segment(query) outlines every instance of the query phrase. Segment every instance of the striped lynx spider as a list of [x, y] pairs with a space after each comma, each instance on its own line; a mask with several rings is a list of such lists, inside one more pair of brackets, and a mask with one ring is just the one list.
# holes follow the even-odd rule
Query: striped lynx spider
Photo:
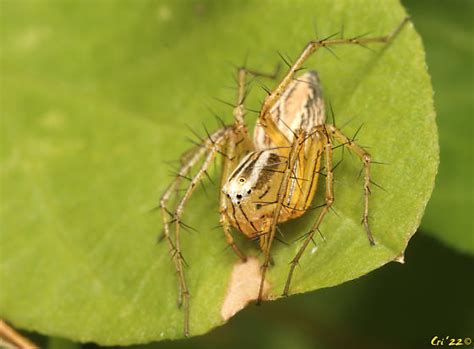
[[[407, 22], [407, 17], [391, 34], [383, 37], [337, 39], [332, 36], [326, 39], [309, 42], [278, 84], [268, 95], [262, 105], [252, 138], [243, 119], [246, 113], [244, 105], [247, 76], [269, 76], [242, 68], [238, 68], [238, 89], [237, 104], [233, 110], [234, 124], [223, 127], [212, 133], [196, 147], [182, 156], [180, 171], [161, 197], [160, 206], [164, 227], [164, 235], [170, 247], [179, 281], [179, 303], [184, 309], [184, 335], [189, 336], [189, 303], [190, 295], [185, 277], [184, 260], [180, 242], [180, 230], [184, 225], [182, 217], [185, 206], [197, 185], [207, 173], [206, 171], [218, 154], [223, 155], [219, 211], [221, 225], [228, 244], [242, 261], [246, 262], [246, 256], [234, 241], [231, 230], [232, 226], [249, 238], [257, 240], [265, 258], [261, 267], [261, 279], [257, 301], [262, 301], [265, 277], [271, 260], [271, 249], [278, 224], [301, 216], [308, 210], [315, 195], [320, 169], [325, 169], [325, 203], [297, 253], [291, 261], [283, 295], [288, 295], [295, 267], [334, 202], [333, 185], [333, 143], [337, 142], [357, 156], [364, 165], [363, 190], [365, 196], [362, 220], [370, 245], [376, 244], [369, 226], [370, 167], [371, 158], [368, 152], [348, 137], [334, 125], [326, 123], [325, 108], [317, 72], [311, 71], [296, 76], [305, 61], [318, 49], [335, 45], [350, 44], [361, 45], [390, 42]], [[176, 192], [184, 178], [188, 178], [189, 182], [172, 212], [167, 208], [169, 201]], [[189, 179], [190, 170], [199, 164], [196, 174]], [[171, 223], [175, 223], [172, 236]]]

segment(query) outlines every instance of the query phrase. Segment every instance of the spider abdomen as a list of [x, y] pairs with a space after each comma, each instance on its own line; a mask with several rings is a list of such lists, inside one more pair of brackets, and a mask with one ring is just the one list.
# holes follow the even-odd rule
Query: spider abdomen
[[[287, 140], [290, 145], [294, 139], [294, 132], [299, 129], [308, 131], [319, 125], [325, 124], [325, 109], [320, 82], [318, 75], [315, 71], [308, 71], [292, 81], [280, 98], [270, 111], [270, 117]], [[266, 149], [281, 146], [281, 144], [275, 144], [263, 126], [257, 124], [254, 131], [253, 141], [256, 149]]]

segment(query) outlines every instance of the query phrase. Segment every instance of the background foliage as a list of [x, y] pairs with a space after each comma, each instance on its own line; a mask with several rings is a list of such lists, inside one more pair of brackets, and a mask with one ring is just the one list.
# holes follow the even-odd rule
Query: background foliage
[[[298, 347], [350, 347], [351, 343], [364, 343], [364, 347], [394, 345], [426, 343], [437, 332], [465, 335], [474, 324], [466, 311], [473, 306], [468, 300], [469, 284], [454, 290], [441, 281], [453, 276], [466, 276], [473, 264], [470, 257], [457, 255], [426, 237], [417, 237], [407, 256], [407, 266], [391, 265], [364, 278], [346, 285], [266, 305], [263, 309], [250, 308], [232, 320], [230, 324], [203, 337], [184, 342], [164, 343], [155, 346], [195, 346], [250, 345], [244, 341], [258, 332], [258, 344]], [[75, 217], [72, 213], [80, 205], [74, 197], [80, 197], [84, 183], [92, 183], [91, 191], [97, 193], [97, 205], [90, 210], [96, 213], [89, 219], [101, 221], [107, 215], [117, 215], [117, 222], [100, 241], [84, 241], [92, 250], [99, 243], [106, 245], [113, 243], [115, 234], [121, 229], [122, 220], [132, 220], [154, 204], [144, 201], [138, 190], [124, 202], [122, 198], [115, 198], [115, 205], [105, 212], [99, 203], [108, 196], [100, 190], [106, 181], [110, 186], [138, 188], [142, 182], [123, 183], [124, 171], [136, 171], [134, 164], [112, 162], [112, 154], [144, 154], [140, 161], [147, 158], [149, 171], [139, 174], [151, 182], [159, 180], [155, 176], [156, 150], [168, 145], [155, 138], [153, 129], [143, 135], [144, 128], [162, 106], [154, 99], [143, 96], [143, 90], [176, 93], [194, 70], [185, 66], [167, 73], [182, 75], [180, 80], [167, 79], [167, 89], [162, 89], [163, 80], [150, 83], [150, 75], [156, 63], [145, 51], [150, 50], [156, 37], [156, 32], [149, 28], [150, 37], [142, 36], [147, 30], [140, 30], [140, 40], [136, 40], [138, 33], [128, 32], [129, 23], [118, 20], [120, 31], [111, 33], [105, 40], [93, 43], [94, 55], [83, 55], [80, 38], [85, 35], [92, 37], [97, 20], [88, 16], [91, 26], [78, 25], [79, 30], [64, 33], [56, 52], [44, 51], [42, 57], [51, 69], [40, 74], [28, 64], [28, 60], [16, 62], [9, 83], [9, 95], [20, 95], [25, 104], [40, 111], [46, 110], [42, 103], [58, 95], [70, 100], [64, 108], [70, 108], [83, 117], [82, 132], [87, 132], [91, 124], [116, 130], [115, 121], [128, 122], [132, 128], [123, 133], [123, 143], [134, 131], [138, 141], [133, 149], [113, 148], [110, 157], [98, 158], [92, 165], [80, 164], [74, 170], [67, 166], [59, 167], [57, 175], [67, 181], [69, 170], [82, 174], [74, 183], [63, 183], [65, 188], [76, 188], [77, 193], [72, 193], [70, 201], [51, 202], [37, 215], [60, 209], [68, 222]], [[458, 2], [443, 11], [440, 7], [444, 4], [440, 2], [433, 6], [408, 3], [415, 24], [426, 40], [429, 64], [437, 96], [444, 90], [443, 97], [436, 101], [439, 115], [442, 165], [437, 190], [423, 222], [423, 230], [464, 251], [472, 251], [472, 224], [467, 211], [472, 205], [470, 168], [466, 169], [470, 154], [461, 150], [468, 147], [469, 138], [456, 136], [473, 129], [467, 112], [472, 110], [472, 101], [467, 101], [473, 78], [463, 70], [471, 68], [472, 52], [462, 39], [470, 36], [467, 3]], [[103, 59], [104, 47], [109, 42], [131, 42], [144, 57], [131, 57], [128, 48], [114, 50], [116, 64], [110, 63], [110, 57]], [[81, 251], [74, 252], [74, 241], [64, 253], [50, 241], [39, 241], [38, 251], [60, 253], [59, 259], [81, 256]], [[179, 122], [202, 100], [198, 93], [189, 95], [183, 91], [179, 98], [190, 98], [189, 106], [173, 105], [168, 107], [183, 112], [172, 115]], [[53, 61], [63, 53], [62, 48], [79, 62], [79, 66], [92, 67], [93, 71], [69, 71], [68, 65]], [[142, 246], [134, 236], [129, 236], [124, 247], [131, 261], [141, 254], [156, 254], [152, 243], [149, 251], [137, 251], [136, 246]], [[59, 156], [31, 135], [33, 142], [26, 148], [45, 156]], [[61, 109], [44, 115], [44, 126], [52, 131], [61, 121]], [[27, 49], [45, 34], [25, 33], [24, 40], [17, 43], [19, 51]], [[109, 261], [95, 261], [93, 270], [85, 270], [89, 283], [98, 268], [111, 269], [113, 258]], [[218, 63], [215, 69], [206, 69], [207, 80], [214, 81], [215, 76], [231, 69]], [[43, 194], [37, 189], [48, 187], [48, 178], [35, 178], [41, 184], [32, 187], [38, 201], [43, 201]], [[58, 347], [75, 344], [58, 339], [37, 339]], [[110, 146], [106, 133], [103, 138], [92, 137], [94, 146]], [[124, 9], [123, 18], [140, 24], [145, 11], [131, 20]], [[228, 50], [240, 58], [245, 54], [226, 42]], [[39, 299], [51, 289], [41, 284], [36, 295]], [[41, 170], [42, 157], [30, 164], [35, 172]], [[71, 142], [63, 151], [74, 153], [80, 145]], [[73, 11], [69, 20], [83, 23], [84, 18]], [[114, 84], [97, 84], [92, 77], [96, 75]], [[65, 278], [63, 291], [56, 297], [63, 297], [72, 279]], [[197, 65], [202, 66], [209, 57], [194, 56]], [[115, 98], [105, 106], [103, 99], [93, 99], [101, 95]], [[94, 179], [98, 169], [107, 171], [105, 178]], [[197, 91], [204, 90], [208, 81], [201, 79], [202, 85], [192, 86]], [[132, 276], [121, 285], [126, 293], [128, 284], [136, 282]], [[124, 62], [129, 62], [129, 71], [116, 70]], [[447, 61], [459, 63], [450, 65], [451, 74], [444, 74]], [[168, 40], [166, 33], [157, 31], [165, 46]], [[9, 23], [24, 24], [18, 14]], [[53, 267], [60, 272], [62, 265], [38, 266], [38, 269]], [[425, 320], [435, 307], [439, 316]], [[122, 205], [137, 207], [137, 212], [126, 211]], [[2, 35], [10, 30], [2, 19]], [[62, 22], [62, 10], [58, 10], [55, 19]], [[8, 246], [17, 249], [26, 242], [16, 241], [17, 246]], [[189, 22], [189, 33], [198, 23]], [[52, 220], [51, 229], [62, 229]], [[46, 15], [32, 8], [38, 18]], [[458, 115], [453, 123], [446, 115]], [[94, 120], [88, 116], [98, 114], [104, 116]], [[449, 158], [450, 166], [444, 164], [444, 157]], [[75, 91], [72, 101], [67, 91]], [[19, 201], [12, 211], [21, 209]], [[15, 93], [26, 88], [30, 93]], [[86, 311], [92, 318], [95, 309]], [[444, 299], [440, 305], [434, 301], [439, 298]], [[182, 151], [177, 141], [176, 153]], [[166, 12], [153, 15], [167, 17]], [[130, 86], [123, 92], [120, 85]], [[449, 51], [450, 44], [457, 49]], [[424, 324], [414, 328], [413, 323]], [[163, 132], [176, 132], [172, 128]], [[147, 144], [151, 138], [155, 144]], [[417, 19], [417, 13], [424, 13]], [[159, 57], [165, 60], [173, 57]], [[404, 338], [398, 336], [400, 330]]]

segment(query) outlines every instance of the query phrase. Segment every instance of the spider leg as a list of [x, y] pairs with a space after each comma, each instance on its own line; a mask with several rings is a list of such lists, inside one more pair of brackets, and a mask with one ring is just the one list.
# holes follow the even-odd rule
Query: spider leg
[[[226, 156], [223, 160], [223, 167], [221, 177], [221, 185], [222, 187], [241, 158], [254, 148], [253, 142], [249, 136], [248, 130], [245, 124], [244, 118], [246, 114], [245, 101], [248, 91], [246, 90], [247, 86], [247, 79], [249, 75], [274, 79], [278, 73], [278, 67], [272, 74], [264, 73], [249, 69], [245, 67], [241, 67], [237, 69], [237, 77], [238, 91], [236, 105], [233, 110], [234, 122], [233, 132], [229, 134], [225, 149]], [[226, 198], [221, 191], [220, 198], [220, 222], [225, 234], [226, 240], [238, 257], [244, 262], [248, 259], [245, 254], [239, 249], [234, 240], [231, 231], [231, 225], [227, 215]]]
[[[236, 133], [242, 133], [243, 138], [248, 146], [248, 148], [254, 149], [254, 145], [248, 134], [248, 131], [244, 123], [244, 119], [246, 111], [244, 104], [247, 94], [246, 88], [247, 86], [247, 77], [249, 75], [271, 79], [275, 79], [278, 74], [280, 65], [278, 65], [273, 73], [268, 73], [260, 72], [243, 67], [238, 68], [238, 80], [237, 78], [238, 88], [237, 105], [234, 109], [233, 114], [235, 123]], [[266, 131], [277, 144], [286, 145], [289, 149], [290, 145], [285, 137], [281, 132], [276, 124], [271, 119], [261, 126], [266, 128]]]
[[[172, 254], [179, 282], [178, 305], [184, 305], [184, 332], [185, 336], [189, 336], [189, 298], [190, 296], [185, 277], [184, 270], [184, 261], [181, 249], [180, 238], [181, 219], [185, 205], [191, 196], [196, 186], [217, 154], [221, 151], [223, 145], [233, 131], [232, 127], [223, 127], [210, 135], [195, 150], [190, 153], [185, 153], [185, 160], [176, 177], [165, 191], [160, 200], [160, 207], [164, 229], [164, 235], [167, 241]], [[204, 159], [196, 174], [192, 178], [181, 199], [176, 206], [175, 212], [170, 212], [167, 207], [171, 197], [178, 188], [184, 177], [185, 179], [191, 170], [204, 156]], [[170, 223], [175, 223], [175, 229], [174, 240], [171, 236], [170, 229]]]
[[[324, 137], [322, 136], [322, 132], [310, 132], [310, 134], [306, 136], [305, 142], [309, 142], [304, 146], [307, 148], [306, 157], [302, 162], [300, 159], [301, 166], [304, 172], [302, 177], [304, 178], [302, 194], [297, 202], [295, 206], [299, 211], [303, 213], [311, 206], [311, 202], [313, 198], [317, 188], [320, 167], [324, 149], [323, 145], [324, 143]], [[317, 126], [320, 128], [324, 126]]]
[[[182, 165], [175, 178], [162, 195], [160, 199], [160, 208], [163, 225], [163, 233], [164, 237], [168, 243], [171, 254], [178, 274], [179, 268], [176, 256], [176, 252], [177, 252], [175, 244], [170, 235], [170, 225], [173, 221], [172, 213], [170, 211], [167, 207], [171, 198], [176, 192], [183, 179], [186, 178], [192, 167], [200, 160], [207, 150], [205, 146], [200, 146], [185, 153], [182, 157]], [[180, 307], [182, 302], [181, 289], [181, 283], [179, 283], [179, 287], [180, 291], [178, 297], [178, 304]]]
[[323, 142], [323, 147], [326, 171], [326, 183], [325, 204], [316, 221], [311, 228], [297, 253], [290, 263], [290, 269], [283, 293], [284, 297], [288, 295], [291, 282], [295, 267], [298, 265], [300, 259], [308, 245], [313, 239], [314, 234], [318, 231], [321, 223], [333, 204], [334, 201], [333, 186], [332, 157], [332, 143], [330, 138], [327, 134], [326, 129], [324, 127], [320, 127], [316, 130]]
[[278, 74], [279, 70], [279, 64], [273, 73], [269, 73], [261, 72], [243, 67], [237, 68], [237, 82], [238, 86], [237, 105], [234, 109], [233, 113], [236, 127], [244, 125], [244, 119], [246, 112], [244, 104], [246, 98], [248, 93], [247, 89], [247, 79], [248, 75], [258, 77], [262, 77], [270, 79], [275, 79]]
[[[231, 231], [231, 227], [226, 211], [227, 211], [226, 200], [225, 194], [221, 190], [220, 195], [220, 223], [224, 231], [225, 237], [228, 244], [233, 250], [238, 257], [244, 262], [246, 262], [247, 258], [245, 254], [241, 251], [234, 241]], [[232, 133], [227, 141], [225, 153], [227, 156], [223, 158], [223, 165], [221, 177], [221, 188], [227, 179], [235, 166], [234, 162], [236, 159], [235, 152], [236, 144], [235, 139], [235, 135], [236, 134]]]
[[257, 301], [258, 305], [263, 298], [264, 286], [267, 271], [268, 267], [271, 262], [271, 257], [270, 253], [273, 240], [275, 236], [276, 228], [283, 204], [288, 192], [290, 180], [293, 174], [293, 170], [298, 159], [300, 151], [304, 145], [304, 132], [297, 130], [296, 137], [291, 147], [287, 163], [277, 194], [276, 206], [268, 233], [261, 236], [260, 240], [260, 244], [265, 256], [265, 260], [261, 267], [261, 273], [262, 271], [261, 279]]
[[357, 37], [345, 39], [333, 39], [330, 37], [322, 40], [310, 41], [305, 47], [284, 77], [277, 86], [264, 101], [259, 118], [259, 123], [265, 126], [271, 122], [270, 110], [277, 102], [293, 79], [295, 75], [302, 66], [305, 61], [316, 51], [320, 48], [335, 45], [348, 44], [363, 45], [371, 43], [388, 43], [399, 33], [409, 20], [407, 16], [389, 35], [378, 37], [367, 38]]
[[370, 245], [375, 245], [375, 241], [372, 234], [369, 224], [369, 197], [371, 193], [370, 188], [370, 181], [371, 183], [370, 172], [371, 156], [367, 151], [360, 146], [355, 143], [353, 139], [348, 138], [344, 133], [333, 125], [326, 125], [327, 128], [332, 137], [333, 137], [345, 147], [346, 147], [351, 151], [356, 154], [363, 163], [364, 167], [364, 211], [362, 221], [364, 225]]
[[[224, 153], [224, 165], [222, 180], [226, 180], [233, 168], [236, 160], [254, 148], [244, 121], [245, 111], [244, 105], [245, 97], [245, 83], [247, 74], [251, 74], [256, 76], [273, 77], [269, 74], [264, 74], [241, 68], [238, 71], [238, 89], [237, 104], [233, 111], [235, 123], [232, 127], [225, 126], [212, 134], [194, 149], [185, 153], [181, 158], [181, 167], [175, 179], [165, 191], [160, 200], [160, 207], [164, 229], [164, 236], [168, 243], [178, 277], [178, 306], [184, 305], [184, 335], [189, 336], [189, 300], [190, 296], [186, 281], [184, 270], [185, 261], [182, 254], [180, 240], [181, 219], [186, 204], [195, 188], [218, 153], [222, 153], [224, 145], [228, 154]], [[179, 187], [183, 179], [188, 177], [191, 170], [203, 157], [204, 159], [196, 174], [191, 179], [173, 213], [166, 207], [174, 194]], [[223, 199], [221, 194], [221, 222], [228, 243], [242, 260], [246, 260], [246, 256], [242, 253], [233, 240], [227, 216], [223, 212]], [[171, 236], [170, 223], [175, 223], [174, 240]]]

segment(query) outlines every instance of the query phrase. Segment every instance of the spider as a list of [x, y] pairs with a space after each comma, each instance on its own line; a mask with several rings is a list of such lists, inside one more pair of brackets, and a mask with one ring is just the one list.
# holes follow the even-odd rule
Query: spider
[[[238, 68], [238, 88], [237, 103], [233, 110], [234, 124], [223, 126], [181, 157], [181, 167], [177, 175], [162, 196], [159, 204], [163, 221], [164, 236], [169, 244], [178, 277], [178, 304], [184, 308], [184, 335], [189, 336], [189, 303], [190, 295], [186, 280], [184, 268], [185, 264], [180, 242], [180, 234], [184, 209], [196, 186], [207, 173], [208, 167], [219, 154], [223, 156], [220, 201], [220, 221], [227, 243], [244, 263], [248, 259], [235, 242], [231, 230], [232, 226], [251, 239], [257, 239], [265, 258], [261, 266], [261, 278], [257, 303], [262, 300], [266, 273], [271, 261], [271, 249], [278, 224], [301, 216], [308, 210], [316, 192], [320, 169], [325, 169], [325, 203], [297, 253], [291, 261], [283, 295], [288, 295], [295, 267], [334, 202], [333, 185], [333, 142], [337, 142], [354, 153], [363, 164], [364, 174], [363, 188], [364, 202], [362, 220], [370, 245], [376, 244], [369, 226], [370, 166], [372, 157], [366, 150], [357, 144], [334, 125], [326, 123], [325, 110], [319, 79], [316, 72], [310, 71], [296, 76], [305, 61], [319, 48], [345, 44], [363, 45], [373, 43], [389, 43], [410, 19], [405, 18], [390, 35], [368, 38], [358, 37], [337, 39], [332, 36], [308, 43], [277, 85], [263, 101], [252, 138], [244, 121], [246, 111], [244, 104], [246, 93], [245, 89], [248, 76], [272, 76], [243, 68]], [[166, 207], [184, 178], [188, 178], [189, 183], [172, 211]], [[196, 174], [189, 178], [190, 170], [200, 163]], [[175, 223], [172, 238], [171, 223]]]

